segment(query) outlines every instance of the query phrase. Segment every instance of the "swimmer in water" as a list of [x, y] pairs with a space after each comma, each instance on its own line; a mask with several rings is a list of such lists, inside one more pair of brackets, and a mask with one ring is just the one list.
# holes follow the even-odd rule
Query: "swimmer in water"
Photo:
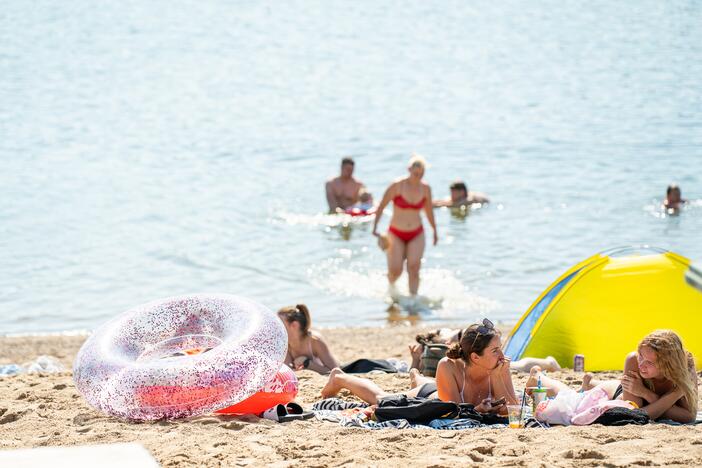
[[[373, 228], [373, 235], [378, 236], [381, 247], [386, 247], [388, 272], [387, 277], [392, 291], [396, 281], [402, 273], [406, 261], [409, 284], [409, 292], [413, 297], [417, 295], [419, 284], [421, 262], [425, 247], [425, 235], [420, 214], [423, 210], [433, 231], [433, 244], [437, 245], [438, 237], [431, 203], [432, 199], [431, 189], [429, 185], [422, 181], [426, 167], [426, 162], [423, 157], [413, 154], [409, 161], [408, 168], [409, 175], [392, 183], [385, 192], [382, 200], [376, 211], [376, 216]], [[387, 236], [382, 236], [377, 231], [378, 223], [385, 208], [391, 201], [395, 204]]]
[[326, 193], [329, 209], [329, 213], [336, 213], [338, 209], [345, 210], [353, 206], [359, 199], [359, 193], [363, 185], [360, 181], [354, 178], [353, 174], [355, 163], [353, 159], [349, 157], [344, 157], [341, 163], [341, 171], [340, 175], [330, 180], [326, 184]]
[[351, 207], [347, 209], [343, 210], [341, 208], [337, 208], [337, 213], [355, 215], [353, 216], [366, 215], [371, 214], [375, 212], [375, 208], [372, 194], [365, 189], [363, 186], [359, 192], [359, 202], [355, 204]]
[[663, 207], [669, 212], [678, 212], [684, 203], [688, 202], [681, 197], [681, 190], [679, 186], [675, 184], [672, 184], [667, 187], [666, 193], [666, 197], [663, 203]]
[[450, 197], [434, 200], [432, 205], [435, 207], [445, 207], [456, 208], [473, 204], [484, 204], [490, 202], [486, 195], [480, 192], [469, 191], [465, 183], [460, 180], [455, 180], [450, 186]]

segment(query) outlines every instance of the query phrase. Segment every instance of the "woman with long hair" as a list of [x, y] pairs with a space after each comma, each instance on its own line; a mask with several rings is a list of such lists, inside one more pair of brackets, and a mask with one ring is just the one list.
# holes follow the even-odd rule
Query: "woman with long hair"
[[328, 374], [333, 368], [338, 367], [339, 363], [330, 351], [321, 334], [310, 329], [311, 325], [311, 318], [307, 306], [303, 304], [284, 307], [278, 311], [278, 316], [284, 323], [288, 336], [288, 351], [284, 362], [294, 370], [310, 369], [321, 374]]
[[[444, 401], [472, 404], [476, 411], [486, 413], [505, 413], [507, 404], [518, 404], [516, 398], [509, 368], [509, 359], [502, 355], [500, 334], [489, 320], [485, 319], [481, 324], [473, 324], [463, 331], [459, 342], [452, 347], [446, 357], [441, 360], [437, 368], [436, 380], [422, 376], [415, 368], [410, 371], [410, 390], [404, 393], [409, 397], [438, 398]], [[338, 369], [334, 369], [322, 391], [322, 397], [327, 398], [335, 396], [340, 390], [345, 389], [370, 404], [376, 404], [380, 398], [390, 395], [371, 380], [347, 374]]]
[[[482, 324], [473, 324], [461, 333], [460, 340], [449, 349], [446, 356], [439, 362], [436, 372], [436, 383], [438, 396], [441, 400], [473, 404], [478, 412], [505, 412], [507, 404], [518, 404], [510, 372], [510, 361], [502, 352], [501, 334], [488, 319], [484, 319]], [[495, 401], [502, 401], [501, 405], [495, 405]]]
[[[423, 157], [413, 154], [409, 161], [408, 169], [409, 175], [392, 183], [386, 190], [382, 199], [377, 209], [373, 229], [373, 235], [380, 237], [381, 246], [386, 250], [388, 271], [387, 276], [392, 291], [396, 281], [402, 273], [406, 261], [410, 296], [416, 296], [419, 286], [421, 262], [425, 247], [425, 237], [420, 212], [424, 212], [433, 231], [433, 245], [439, 241], [433, 214], [431, 189], [429, 185], [422, 181], [426, 168], [426, 162]], [[387, 236], [381, 236], [377, 231], [379, 221], [385, 208], [392, 200], [394, 207]]]
[[[598, 381], [594, 379], [592, 374], [586, 374], [583, 379], [582, 390], [589, 390], [600, 385], [611, 398], [632, 401], [652, 419], [668, 419], [683, 423], [695, 422], [698, 405], [698, 380], [693, 356], [684, 347], [680, 338], [675, 332], [668, 330], [657, 330], [644, 337], [639, 344], [636, 351], [631, 353], [626, 357], [623, 377], [619, 380]], [[537, 367], [533, 372], [526, 386], [533, 386], [540, 375], [543, 386], [550, 387], [549, 394], [556, 394], [561, 388], [568, 388], [564, 384], [544, 376]]]

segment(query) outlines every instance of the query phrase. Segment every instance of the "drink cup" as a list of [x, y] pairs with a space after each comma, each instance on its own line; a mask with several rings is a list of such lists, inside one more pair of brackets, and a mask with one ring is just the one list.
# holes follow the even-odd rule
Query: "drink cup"
[[537, 407], [540, 402], [546, 400], [547, 398], [547, 389], [545, 388], [537, 388], [532, 390], [532, 394], [533, 406], [532, 410], [535, 412]]
[[508, 412], [509, 426], [511, 428], [520, 428], [524, 427], [524, 415], [523, 406], [519, 405], [507, 405]]

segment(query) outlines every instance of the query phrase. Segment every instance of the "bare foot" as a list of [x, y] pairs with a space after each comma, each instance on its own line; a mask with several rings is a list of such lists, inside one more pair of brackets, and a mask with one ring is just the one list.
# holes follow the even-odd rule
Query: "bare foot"
[[548, 357], [544, 359], [549, 363], [548, 368], [548, 370], [552, 372], [561, 370], [561, 367], [556, 359], [552, 356], [546, 356]]
[[321, 391], [321, 398], [328, 398], [336, 396], [342, 388], [337, 376], [345, 373], [339, 368], [334, 368], [330, 373], [327, 383]]
[[421, 375], [418, 369], [414, 368], [411, 368], [409, 372], [410, 384], [410, 389], [416, 388], [419, 384], [418, 382], [419, 378]]
[[532, 393], [529, 387], [536, 387], [538, 383], [538, 379], [541, 374], [542, 370], [540, 366], [535, 365], [531, 368], [529, 377], [526, 383], [527, 390], [526, 391], [529, 396]]
[[580, 391], [585, 391], [589, 390], [593, 388], [599, 384], [599, 382], [600, 381], [594, 380], [594, 374], [590, 373], [585, 373], [583, 377], [583, 379]]
[[424, 345], [418, 344], [413, 344], [409, 345], [409, 349], [412, 360], [411, 368], [419, 369], [421, 362], [421, 357], [424, 350]]

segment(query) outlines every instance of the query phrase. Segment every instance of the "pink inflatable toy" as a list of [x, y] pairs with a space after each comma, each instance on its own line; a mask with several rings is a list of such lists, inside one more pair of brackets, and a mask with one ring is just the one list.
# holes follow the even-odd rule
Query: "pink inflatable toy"
[[250, 397], [240, 402], [228, 407], [218, 410], [217, 414], [259, 414], [279, 404], [286, 404], [292, 401], [296, 397], [299, 387], [299, 383], [293, 370], [285, 364], [283, 364], [272, 380], [256, 393]]
[[235, 404], [246, 399], [261, 389], [277, 375], [287, 351], [287, 336], [285, 328], [277, 316], [264, 306], [242, 297], [230, 295], [192, 295], [163, 299], [136, 307], [99, 327], [82, 346], [74, 362], [74, 380], [77, 388], [91, 405], [104, 412], [122, 419], [143, 421], [148, 420], [184, 418], [212, 412]]

